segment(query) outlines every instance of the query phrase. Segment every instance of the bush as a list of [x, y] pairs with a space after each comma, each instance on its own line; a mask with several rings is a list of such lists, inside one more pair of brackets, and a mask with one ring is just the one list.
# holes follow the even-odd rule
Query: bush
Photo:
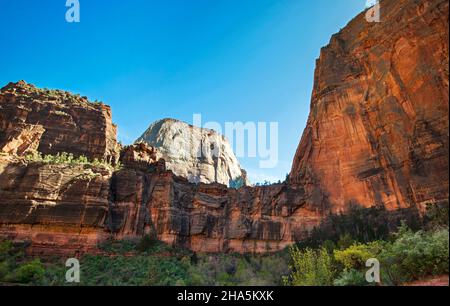
[[340, 275], [334, 282], [335, 287], [336, 286], [363, 286], [368, 285], [368, 284], [365, 278], [364, 272], [359, 271], [354, 269], [349, 269], [351, 270], [344, 270]]
[[55, 155], [47, 155], [43, 156], [40, 152], [34, 152], [36, 153], [29, 154], [25, 156], [25, 159], [30, 162], [36, 162], [45, 164], [68, 165], [82, 165], [90, 167], [101, 167], [116, 171], [121, 170], [122, 166], [120, 162], [115, 165], [102, 160], [96, 159], [90, 161], [86, 156], [82, 156], [76, 157], [71, 153], [62, 152]]
[[[382, 283], [389, 285], [399, 285], [433, 275], [449, 274], [449, 229], [440, 227], [433, 231], [420, 231], [414, 232], [404, 222], [399, 228], [397, 233], [391, 234], [389, 241], [375, 241], [367, 243], [355, 243], [345, 248], [353, 240], [351, 235], [343, 235], [333, 251], [333, 241], [325, 241], [320, 249], [305, 248], [301, 250], [298, 246], [291, 248], [290, 253], [292, 259], [291, 274], [284, 280], [286, 285], [328, 285], [335, 274], [340, 272], [339, 276], [331, 283], [338, 286], [351, 286], [370, 285], [365, 281], [366, 263], [369, 258], [377, 258], [380, 263]], [[327, 254], [327, 250], [334, 255]]]
[[420, 217], [417, 210], [412, 208], [398, 210], [394, 212], [388, 211], [382, 207], [377, 207], [365, 208], [355, 205], [350, 205], [348, 210], [344, 213], [331, 215], [326, 218], [318, 227], [314, 228], [309, 238], [298, 244], [303, 248], [309, 247], [314, 248], [320, 248], [325, 241], [329, 240], [337, 243], [340, 249], [344, 249], [350, 246], [356, 242], [365, 243], [378, 240], [383, 240], [388, 239], [390, 233], [395, 232], [403, 221], [415, 230], [421, 229]]
[[11, 275], [6, 277], [10, 281], [20, 283], [32, 283], [41, 280], [44, 275], [45, 271], [44, 267], [38, 258], [30, 262], [20, 265]]
[[148, 235], [144, 235], [146, 236], [142, 237], [138, 244], [136, 248], [139, 252], [147, 252], [151, 250], [157, 243], [157, 240]]
[[[288, 264], [288, 252], [283, 252], [267, 255], [217, 254], [213, 255], [197, 254], [171, 247], [148, 236], [140, 240], [107, 241], [99, 245], [100, 249], [110, 254], [97, 256], [87, 255], [80, 258], [81, 270], [81, 284], [66, 284], [65, 279], [66, 266], [59, 258], [46, 258], [45, 271], [36, 268], [42, 267], [38, 260], [31, 262], [24, 252], [25, 245], [14, 245], [8, 241], [0, 242], [0, 258], [0, 282], [21, 283], [51, 286], [79, 285], [88, 286], [109, 285], [109, 286], [180, 285], [282, 285], [282, 276], [289, 273]], [[134, 252], [132, 256], [127, 255]]]
[[289, 274], [288, 259], [288, 253], [280, 252], [275, 254], [265, 255], [256, 255], [224, 254], [206, 255], [198, 254], [196, 264], [191, 263], [188, 268], [188, 277], [185, 284], [196, 286], [199, 285], [207, 285], [211, 286], [224, 285], [257, 286], [264, 286], [283, 285], [283, 281], [282, 276]]
[[[365, 261], [370, 258], [377, 258], [381, 265], [381, 277], [384, 284], [397, 285], [430, 276], [449, 273], [449, 236], [448, 229], [415, 232], [404, 226], [388, 241], [378, 241], [364, 244], [354, 243], [345, 249], [337, 249], [333, 241], [328, 241], [319, 249], [292, 247], [284, 252], [266, 255], [217, 254], [213, 255], [197, 254], [171, 247], [148, 236], [141, 240], [109, 241], [101, 246], [115, 256], [84, 256], [80, 258], [81, 268], [81, 285], [212, 285], [258, 285], [262, 286], [281, 285], [321, 286], [325, 285], [352, 286], [368, 285], [365, 279]], [[24, 252], [26, 244], [13, 244], [8, 241], [0, 241], [0, 282], [4, 282], [47, 285], [65, 285], [65, 265], [58, 259], [46, 261], [46, 269], [38, 259], [29, 259]], [[345, 243], [340, 243], [341, 247], [353, 239], [344, 238]], [[123, 256], [119, 254], [134, 252], [133, 256]], [[291, 266], [287, 266], [290, 258]]]
[[2, 261], [0, 261], [0, 281], [4, 280], [6, 277], [11, 271], [11, 264], [6, 260]]
[[403, 225], [394, 242], [386, 245], [385, 249], [380, 253], [382, 272], [384, 269], [385, 282], [394, 285], [421, 279], [420, 278], [432, 275], [449, 274], [449, 234], [448, 229], [439, 230], [434, 232], [428, 232], [420, 231], [415, 233]]
[[0, 260], [7, 258], [9, 256], [13, 249], [13, 245], [11, 241], [4, 240], [6, 241], [0, 241]]
[[352, 246], [356, 242], [352, 237], [350, 234], [347, 233], [340, 236], [339, 239], [337, 243], [337, 247], [341, 250], [347, 249], [348, 248]]
[[449, 205], [448, 201], [443, 203], [437, 204], [431, 204], [427, 206], [427, 208], [425, 218], [425, 222], [428, 228], [432, 229], [447, 228], [448, 228], [449, 224]]
[[98, 245], [99, 249], [106, 252], [114, 254], [123, 254], [130, 253], [136, 251], [136, 249], [138, 244], [137, 240], [129, 239], [119, 240], [115, 240], [111, 239], [103, 242]]
[[342, 264], [344, 268], [349, 270], [354, 269], [360, 269], [364, 268], [367, 260], [371, 258], [375, 258], [380, 251], [381, 247], [377, 242], [366, 244], [355, 244], [344, 250], [334, 250], [334, 257], [336, 261]]
[[297, 246], [291, 247], [290, 252], [293, 263], [291, 267], [292, 273], [288, 278], [284, 278], [287, 285], [302, 286], [323, 286], [332, 285], [334, 274], [333, 261], [332, 257], [325, 248], [319, 250], [315, 250], [308, 248], [302, 251]]

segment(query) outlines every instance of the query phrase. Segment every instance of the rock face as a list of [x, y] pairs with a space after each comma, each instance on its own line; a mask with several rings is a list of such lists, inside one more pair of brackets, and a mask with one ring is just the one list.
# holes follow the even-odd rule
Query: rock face
[[22, 155], [29, 151], [37, 150], [45, 154], [55, 154], [61, 152], [72, 153], [76, 156], [85, 156], [91, 160], [96, 159], [114, 162], [118, 159], [119, 147], [116, 140], [116, 127], [112, 124], [110, 107], [100, 103], [91, 103], [84, 97], [76, 96], [64, 91], [39, 89], [22, 81], [11, 83], [0, 90], [0, 149], [4, 152]]
[[414, 206], [422, 208], [427, 204], [448, 201], [449, 111], [449, 95], [448, 0], [414, 1], [409, 0], [393, 1], [381, 1], [381, 23], [367, 23], [362, 13], [339, 33], [333, 36], [329, 45], [322, 49], [315, 74], [315, 81], [308, 124], [295, 157], [290, 178], [291, 183], [304, 185], [315, 199], [315, 205], [330, 207], [332, 211], [343, 211], [351, 203], [367, 206], [382, 205], [390, 209]]
[[16, 157], [8, 156], [0, 156], [0, 236], [5, 236], [20, 240], [31, 240], [35, 252], [59, 254], [94, 251], [97, 243], [107, 238], [108, 234], [103, 228], [108, 212], [111, 171], [101, 168], [94, 167], [87, 169], [82, 165], [56, 165], [26, 162]]
[[111, 187], [113, 191], [111, 198], [109, 230], [117, 237], [123, 238], [140, 236], [144, 234], [155, 236], [168, 243], [189, 248], [201, 252], [263, 252], [279, 250], [306, 235], [309, 230], [320, 222], [323, 213], [306, 205], [302, 190], [296, 190], [286, 185], [280, 185], [254, 188], [244, 187], [238, 190], [229, 188], [220, 184], [190, 184], [187, 180], [159, 167], [144, 171], [134, 167], [128, 167], [114, 174]]
[[[124, 168], [114, 173], [102, 167], [88, 167], [79, 165], [47, 164], [36, 162], [29, 162], [10, 156], [0, 156], [0, 236], [31, 241], [31, 252], [40, 254], [73, 254], [96, 251], [97, 244], [109, 238], [119, 239], [140, 237], [145, 234], [155, 236], [168, 243], [189, 248], [201, 252], [264, 252], [280, 250], [293, 242], [306, 236], [309, 230], [319, 223], [324, 213], [306, 204], [302, 190], [283, 185], [252, 188], [230, 189], [220, 184], [191, 184], [184, 178], [176, 176], [170, 171], [166, 171], [161, 160], [154, 162], [144, 153], [153, 149], [133, 146], [125, 148], [127, 159]], [[151, 161], [144, 167], [145, 161]]]
[[[417, 1], [387, 0], [381, 2], [382, 22], [378, 24], [367, 23], [362, 13], [330, 41], [330, 45], [323, 49], [317, 65], [310, 117], [295, 158], [289, 181], [278, 185], [232, 189], [216, 182], [223, 169], [214, 166], [212, 157], [202, 169], [205, 173], [191, 172], [201, 179], [213, 173], [212, 184], [194, 184], [168, 169], [158, 150], [142, 142], [121, 149], [120, 156], [121, 170], [106, 164], [24, 159], [23, 154], [36, 150], [46, 154], [66, 152], [114, 162], [119, 158], [109, 107], [90, 103], [62, 92], [47, 92], [21, 82], [4, 87], [0, 94], [0, 236], [31, 241], [30, 252], [50, 254], [69, 254], [96, 251], [97, 244], [108, 238], [134, 238], [149, 234], [169, 243], [204, 252], [265, 252], [279, 250], [305, 237], [331, 213], [345, 211], [352, 203], [366, 207], [381, 206], [394, 214], [402, 207], [421, 211], [426, 204], [448, 202], [448, 0]], [[175, 150], [180, 149], [182, 139], [187, 140], [186, 125], [166, 121], [146, 132], [146, 137]], [[157, 135], [165, 124], [168, 134], [177, 139], [175, 143]], [[223, 173], [239, 175], [239, 166], [231, 171], [229, 163]], [[211, 146], [203, 135], [198, 133], [197, 140]], [[56, 101], [48, 98], [54, 94]]]
[[173, 171], [176, 175], [184, 177], [193, 183], [218, 183], [230, 186], [234, 182], [241, 179], [244, 184], [247, 184], [246, 173], [241, 168], [239, 162], [235, 156], [229, 143], [224, 136], [222, 136], [212, 130], [199, 128], [177, 120], [171, 119], [163, 119], [152, 124], [148, 129], [136, 142], [144, 142], [151, 146], [156, 147], [166, 162], [167, 168]]

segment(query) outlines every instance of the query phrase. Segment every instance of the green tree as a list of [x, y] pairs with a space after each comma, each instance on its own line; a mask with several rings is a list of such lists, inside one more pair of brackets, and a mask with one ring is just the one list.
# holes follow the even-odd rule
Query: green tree
[[8, 277], [10, 281], [21, 283], [28, 283], [35, 282], [41, 280], [44, 275], [45, 271], [44, 267], [38, 258], [34, 260], [21, 265]]
[[333, 259], [332, 257], [325, 248], [315, 250], [308, 248], [304, 250], [299, 249], [296, 245], [290, 248], [290, 253], [292, 261], [291, 272], [290, 276], [284, 279], [285, 284], [296, 286], [325, 286], [332, 285], [335, 272], [333, 266]]

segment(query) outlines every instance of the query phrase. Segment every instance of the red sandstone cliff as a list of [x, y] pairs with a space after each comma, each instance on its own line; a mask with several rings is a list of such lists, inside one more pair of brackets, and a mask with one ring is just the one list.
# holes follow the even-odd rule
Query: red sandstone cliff
[[116, 128], [111, 119], [112, 115], [110, 107], [101, 103], [91, 103], [84, 97], [77, 96], [61, 90], [54, 90], [40, 89], [23, 81], [16, 83], [11, 83], [1, 89], [0, 96], [0, 150], [7, 153], [23, 155], [28, 151], [38, 150], [44, 154], [55, 154], [61, 152], [69, 152], [77, 156], [85, 156], [91, 159], [100, 159], [114, 162], [118, 157], [119, 147], [116, 140]]
[[32, 252], [59, 253], [93, 252], [98, 243], [110, 237], [117, 239], [140, 237], [146, 234], [154, 235], [165, 242], [190, 248], [195, 251], [214, 252], [236, 251], [243, 252], [265, 252], [278, 250], [305, 236], [308, 230], [320, 222], [324, 212], [312, 209], [305, 203], [303, 190], [282, 184], [274, 186], [253, 188], [247, 187], [236, 190], [217, 184], [193, 184], [165, 169], [164, 160], [154, 160], [155, 150], [142, 144], [124, 148], [121, 159], [124, 168], [114, 172], [107, 167], [100, 166], [71, 164], [56, 164], [27, 160], [9, 155], [0, 155], [0, 236], [5, 236], [18, 240], [31, 240]]
[[340, 32], [332, 37], [330, 44], [322, 50], [317, 63], [310, 115], [307, 126], [295, 157], [290, 178], [292, 184], [303, 184], [315, 198], [316, 205], [326, 205], [333, 211], [343, 211], [351, 202], [363, 206], [381, 205], [393, 209], [418, 205], [422, 209], [425, 205], [448, 201], [449, 89], [448, 0], [415, 1], [411, 0], [391, 1], [381, 1], [381, 23], [366, 23], [364, 14], [359, 15]]
[[385, 0], [381, 2], [382, 19], [380, 24], [366, 23], [363, 13], [357, 17], [323, 49], [317, 67], [309, 121], [296, 155], [288, 183], [265, 187], [246, 187], [236, 190], [217, 184], [192, 184], [168, 171], [163, 160], [157, 160], [156, 149], [140, 144], [123, 148], [120, 154], [122, 169], [96, 163], [52, 162], [22, 158], [28, 152], [39, 151], [45, 154], [65, 152], [116, 163], [119, 153], [109, 107], [60, 91], [41, 90], [22, 82], [7, 85], [0, 93], [0, 235], [20, 240], [30, 240], [33, 252], [69, 253], [95, 251], [97, 243], [111, 237], [118, 239], [152, 234], [164, 241], [200, 251], [217, 252], [221, 251], [262, 252], [278, 250], [304, 237], [330, 213], [343, 210], [353, 203], [365, 206], [379, 205], [391, 210], [404, 207], [422, 207], [425, 203], [448, 202], [448, 1]]

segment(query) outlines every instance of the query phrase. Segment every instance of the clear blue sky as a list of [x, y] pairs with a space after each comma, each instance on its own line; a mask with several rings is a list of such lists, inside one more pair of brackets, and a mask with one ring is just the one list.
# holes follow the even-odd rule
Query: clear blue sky
[[313, 82], [315, 59], [319, 56], [320, 48], [328, 43], [331, 35], [339, 30], [365, 7], [365, 0], [120, 0], [81, 0], [81, 22], [69, 24], [65, 20], [65, 0], [0, 0], [0, 86], [22, 79], [41, 87], [64, 89], [103, 101], [112, 107], [114, 121], [119, 127], [119, 139], [126, 144], [131, 143], [143, 133], [152, 121], [169, 117], [192, 123], [193, 113], [201, 113], [204, 121], [216, 121], [223, 124], [228, 121], [279, 121], [279, 163], [276, 169], [259, 169], [259, 159], [242, 157], [241, 163], [248, 171], [252, 182], [283, 179], [288, 172], [307, 119]]

